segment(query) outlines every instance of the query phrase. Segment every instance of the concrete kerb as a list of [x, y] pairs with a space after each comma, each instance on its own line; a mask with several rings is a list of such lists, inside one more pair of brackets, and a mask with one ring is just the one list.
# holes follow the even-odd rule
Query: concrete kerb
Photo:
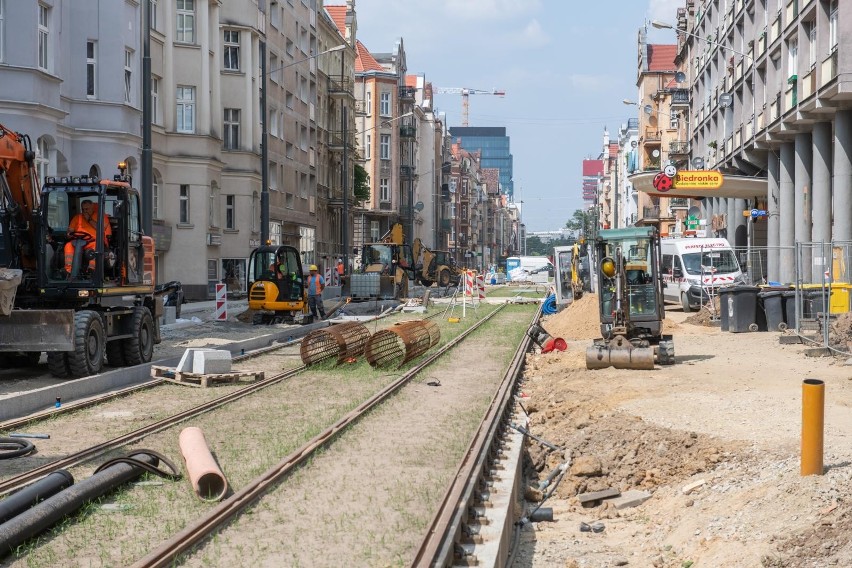
[[[175, 356], [140, 366], [114, 369], [94, 376], [65, 381], [60, 384], [37, 389], [1, 399], [0, 410], [0, 421], [18, 418], [53, 407], [58, 396], [65, 403], [83, 399], [107, 392], [151, 381], [151, 365], [174, 367], [179, 363], [181, 356]], [[282, 330], [229, 344], [211, 346], [217, 349], [224, 349], [236, 354], [268, 346], [277, 341], [287, 341], [301, 337], [315, 329], [328, 326], [328, 322], [318, 322], [313, 324]]]

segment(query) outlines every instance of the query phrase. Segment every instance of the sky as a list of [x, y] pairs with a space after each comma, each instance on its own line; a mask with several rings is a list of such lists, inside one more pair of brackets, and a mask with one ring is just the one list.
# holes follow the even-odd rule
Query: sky
[[[562, 229], [575, 210], [584, 207], [581, 195], [581, 160], [600, 156], [605, 127], [613, 136], [628, 118], [638, 116], [639, 108], [624, 105], [623, 99], [635, 99], [638, 55], [637, 38], [639, 28], [654, 19], [674, 24], [677, 7], [686, 4], [681, 0], [356, 0], [357, 37], [372, 53], [390, 53], [401, 38], [404, 47], [409, 74], [423, 74], [435, 87], [506, 90], [506, 96], [469, 95], [469, 126], [506, 126], [512, 148], [515, 201], [523, 201], [522, 217], [529, 233]], [[436, 111], [445, 113], [449, 127], [461, 126], [462, 96], [451, 94], [436, 94], [434, 104]], [[650, 43], [676, 43], [674, 32], [649, 27], [648, 36]], [[344, 0], [328, 0], [325, 4], [342, 4]]]

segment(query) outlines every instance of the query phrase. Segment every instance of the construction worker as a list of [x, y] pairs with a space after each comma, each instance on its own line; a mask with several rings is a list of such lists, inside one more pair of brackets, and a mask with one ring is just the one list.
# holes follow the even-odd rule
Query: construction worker
[[[76, 241], [81, 240], [85, 242], [83, 246], [83, 253], [88, 250], [97, 250], [97, 232], [98, 212], [96, 204], [87, 199], [81, 202], [81, 212], [74, 216], [69, 224], [68, 231], [68, 239], [64, 247], [65, 267], [66, 274], [71, 274], [76, 245]], [[103, 215], [103, 222], [105, 242], [103, 248], [107, 247], [112, 234], [110, 223], [107, 215]], [[96, 260], [92, 259], [88, 264], [89, 270], [94, 270]]]
[[310, 273], [307, 284], [308, 290], [308, 302], [309, 308], [314, 318], [317, 318], [317, 311], [321, 320], [326, 318], [322, 297], [322, 293], [325, 285], [324, 277], [317, 273], [318, 269], [316, 265], [310, 265], [309, 269]]

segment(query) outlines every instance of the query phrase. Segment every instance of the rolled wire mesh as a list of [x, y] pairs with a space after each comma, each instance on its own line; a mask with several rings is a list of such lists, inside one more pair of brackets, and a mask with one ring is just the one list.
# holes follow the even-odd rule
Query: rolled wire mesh
[[321, 329], [315, 330], [306, 335], [301, 343], [300, 354], [302, 361], [305, 365], [311, 365], [330, 358], [336, 358], [339, 365], [348, 358], [357, 356], [362, 354], [370, 336], [368, 329], [363, 324], [356, 322], [346, 322]]
[[365, 354], [369, 363], [375, 367], [389, 367], [394, 365], [398, 368], [407, 362], [423, 354], [440, 341], [440, 329], [434, 322], [426, 320], [419, 320], [400, 323], [384, 330], [378, 331], [369, 339], [365, 348]]

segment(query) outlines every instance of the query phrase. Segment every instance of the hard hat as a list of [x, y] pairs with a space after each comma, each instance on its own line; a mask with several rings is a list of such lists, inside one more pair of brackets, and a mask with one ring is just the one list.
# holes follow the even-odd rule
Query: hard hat
[[312, 271], [317, 271], [318, 269], [316, 265], [310, 265], [309, 270]]
[[601, 270], [604, 275], [611, 278], [615, 275], [615, 264], [612, 259], [607, 257], [602, 260], [601, 265]]

